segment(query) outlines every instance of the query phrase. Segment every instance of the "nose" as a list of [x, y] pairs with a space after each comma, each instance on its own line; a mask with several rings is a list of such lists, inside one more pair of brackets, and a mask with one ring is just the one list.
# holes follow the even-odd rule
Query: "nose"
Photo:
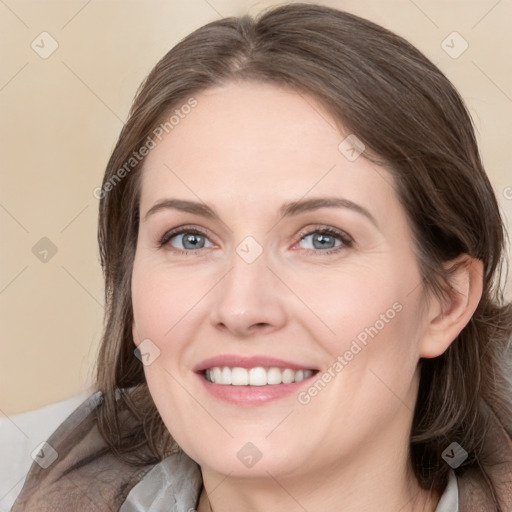
[[274, 270], [269, 267], [264, 253], [251, 263], [246, 261], [236, 253], [234, 253], [231, 267], [219, 284], [215, 288], [216, 292], [212, 302], [212, 308], [210, 316], [211, 322], [215, 328], [238, 338], [247, 338], [255, 334], [269, 334], [282, 328], [286, 324], [288, 313], [287, 308], [290, 304], [291, 294]]

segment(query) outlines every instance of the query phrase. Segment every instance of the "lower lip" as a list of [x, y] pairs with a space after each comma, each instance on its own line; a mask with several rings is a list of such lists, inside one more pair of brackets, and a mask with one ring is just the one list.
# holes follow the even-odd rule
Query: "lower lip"
[[252, 386], [248, 385], [242, 386], [227, 385], [215, 384], [207, 380], [201, 372], [198, 376], [206, 390], [215, 397], [226, 402], [238, 405], [260, 405], [298, 393], [301, 387], [309, 385], [311, 381], [316, 375], [314, 374], [310, 377], [299, 382], [284, 384], [280, 384], [260, 386]]

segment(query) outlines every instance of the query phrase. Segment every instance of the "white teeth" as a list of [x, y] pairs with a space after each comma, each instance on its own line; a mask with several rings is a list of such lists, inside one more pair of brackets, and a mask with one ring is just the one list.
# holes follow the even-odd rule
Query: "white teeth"
[[280, 369], [276, 368], [271, 368], [267, 370], [267, 383], [271, 385], [280, 384], [281, 384], [282, 380], [282, 377]]
[[261, 367], [258, 367], [249, 369], [249, 385], [259, 386], [263, 386], [267, 384], [267, 373], [265, 369]]
[[282, 373], [282, 382], [286, 384], [286, 383], [290, 383], [294, 382], [296, 372], [293, 370], [289, 369], [285, 369]]
[[206, 370], [205, 375], [206, 379], [211, 382], [216, 384], [240, 386], [247, 386], [245, 385], [258, 386], [284, 384], [299, 382], [312, 376], [314, 372], [311, 370], [304, 370], [282, 369], [274, 367], [270, 368], [256, 367], [248, 369], [239, 367], [229, 368], [231, 367], [215, 367]]
[[232, 374], [230, 368], [226, 367], [224, 367], [222, 371], [221, 381], [219, 381], [229, 385], [230, 384], [232, 384]]
[[[234, 367], [231, 372], [231, 384], [236, 386], [245, 385], [249, 385], [249, 373], [247, 369], [238, 367]], [[216, 380], [213, 381], [217, 383]], [[218, 383], [221, 383], [220, 380]]]

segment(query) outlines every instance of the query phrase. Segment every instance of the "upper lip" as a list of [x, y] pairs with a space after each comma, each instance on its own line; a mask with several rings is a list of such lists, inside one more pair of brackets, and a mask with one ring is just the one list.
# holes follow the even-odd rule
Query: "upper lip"
[[268, 368], [275, 367], [275, 368], [300, 370], [301, 369], [306, 369], [317, 370], [306, 364], [298, 363], [270, 357], [262, 355], [247, 356], [239, 355], [232, 355], [226, 354], [212, 357], [204, 360], [197, 364], [193, 370], [196, 372], [200, 372], [213, 367], [232, 367], [250, 368], [261, 367]]

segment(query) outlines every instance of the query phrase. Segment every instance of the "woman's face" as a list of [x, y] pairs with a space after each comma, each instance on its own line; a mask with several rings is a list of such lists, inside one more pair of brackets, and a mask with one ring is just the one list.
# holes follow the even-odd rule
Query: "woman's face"
[[340, 464], [355, 468], [365, 461], [380, 460], [378, 470], [391, 469], [406, 448], [418, 384], [417, 364], [427, 335], [427, 322], [420, 277], [405, 213], [399, 202], [390, 173], [366, 160], [358, 143], [337, 131], [334, 121], [313, 99], [271, 85], [245, 82], [211, 89], [195, 96], [197, 105], [179, 119], [146, 158], [142, 179], [139, 234], [132, 280], [135, 343], [141, 347], [148, 387], [168, 430], [182, 448], [207, 471], [246, 477], [311, 474], [321, 475]]

